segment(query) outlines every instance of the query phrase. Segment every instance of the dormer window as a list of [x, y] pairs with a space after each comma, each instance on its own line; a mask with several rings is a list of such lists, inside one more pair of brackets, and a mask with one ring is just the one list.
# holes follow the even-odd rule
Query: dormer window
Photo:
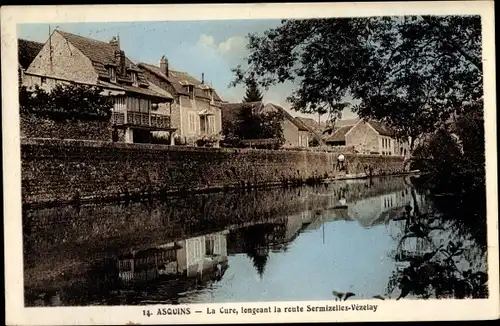
[[135, 72], [133, 71], [131, 75], [132, 75], [132, 82], [133, 86], [138, 86], [138, 79], [137, 72]]
[[111, 66], [108, 69], [108, 73], [111, 81], [116, 82], [116, 72], [115, 67]]
[[194, 87], [193, 85], [189, 85], [188, 88], [188, 92], [191, 98], [194, 99]]
[[184, 87], [191, 99], [194, 99], [194, 85], [188, 81], [186, 80], [182, 80], [184, 81], [180, 81], [180, 84]]

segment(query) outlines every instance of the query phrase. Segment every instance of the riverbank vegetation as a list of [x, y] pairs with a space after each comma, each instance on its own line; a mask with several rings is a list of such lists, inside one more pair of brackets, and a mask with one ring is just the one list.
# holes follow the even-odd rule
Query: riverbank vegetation
[[[262, 35], [252, 34], [248, 36], [248, 56], [246, 65], [235, 67], [233, 85], [243, 84], [251, 75], [264, 88], [287, 82], [296, 85], [288, 98], [293, 110], [311, 114], [327, 114], [330, 125], [340, 118], [344, 109], [349, 108], [361, 118], [379, 121], [391, 127], [398, 138], [409, 142], [412, 169], [418, 169], [424, 174], [412, 182], [418, 193], [428, 197], [436, 208], [430, 212], [419, 210], [415, 200], [411, 217], [403, 216], [408, 226], [401, 237], [430, 241], [435, 228], [454, 230], [455, 235], [431, 250], [416, 252], [404, 259], [404, 251], [395, 255], [407, 265], [396, 273], [389, 288], [400, 287], [400, 299], [407, 296], [420, 297], [486, 297], [486, 270], [462, 269], [456, 266], [457, 260], [470, 261], [470, 257], [464, 258], [465, 247], [480, 245], [480, 252], [486, 253], [485, 137], [483, 111], [483, 73], [481, 51], [481, 20], [479, 16], [407, 16], [402, 17], [338, 18], [303, 20], [283, 20], [280, 26], [265, 31]], [[346, 105], [346, 98], [355, 100]]]
[[[421, 136], [434, 131], [436, 126], [447, 120], [454, 113], [463, 114], [467, 103], [473, 103], [482, 97], [481, 21], [479, 16], [406, 16], [400, 17], [340, 18], [297, 20], [283, 20], [280, 26], [265, 31], [263, 35], [252, 34], [248, 35], [248, 50], [247, 65], [236, 67], [233, 85], [244, 84], [252, 76], [265, 90], [274, 85], [287, 82], [293, 83], [295, 88], [287, 99], [293, 110], [311, 114], [326, 113], [330, 120], [338, 119], [345, 108], [350, 108], [362, 118], [378, 120], [392, 127], [399, 138], [409, 139], [412, 150]], [[354, 99], [357, 104], [345, 102], [349, 98]]]
[[[295, 86], [288, 99], [293, 110], [311, 114], [328, 114], [330, 120], [339, 119], [343, 110], [349, 108], [361, 118], [380, 121], [393, 128], [398, 138], [409, 141], [413, 167], [426, 174], [426, 187], [437, 197], [445, 197], [449, 206], [468, 207], [467, 214], [458, 214], [457, 218], [467, 220], [469, 224], [485, 223], [485, 180], [482, 53], [481, 20], [479, 16], [405, 16], [399, 17], [338, 18], [300, 20], [283, 20], [280, 26], [265, 31], [262, 35], [249, 34], [247, 48], [249, 52], [246, 65], [234, 68], [234, 86], [244, 83], [251, 77], [266, 89], [274, 85], [288, 82]], [[355, 101], [345, 106], [348, 98]]]

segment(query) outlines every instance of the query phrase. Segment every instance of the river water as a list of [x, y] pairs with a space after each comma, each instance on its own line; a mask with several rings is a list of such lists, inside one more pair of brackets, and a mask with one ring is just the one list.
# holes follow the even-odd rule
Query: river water
[[348, 292], [354, 294], [351, 299], [397, 299], [487, 297], [485, 241], [449, 216], [444, 204], [438, 207], [423, 189], [416, 189], [410, 177], [386, 177], [369, 180], [351, 180], [325, 185], [286, 189], [259, 190], [243, 192], [204, 194], [138, 203], [90, 205], [25, 211], [23, 215], [25, 304], [31, 306], [131, 305], [163, 303], [200, 303], [329, 300]]

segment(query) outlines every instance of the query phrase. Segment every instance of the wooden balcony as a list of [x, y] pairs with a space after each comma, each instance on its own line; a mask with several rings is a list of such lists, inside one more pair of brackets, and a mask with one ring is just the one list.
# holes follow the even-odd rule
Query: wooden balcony
[[162, 114], [154, 113], [147, 113], [131, 111], [126, 111], [122, 112], [113, 112], [111, 118], [111, 123], [117, 126], [131, 126], [140, 128], [144, 129], [155, 130], [171, 130], [171, 121], [170, 116]]

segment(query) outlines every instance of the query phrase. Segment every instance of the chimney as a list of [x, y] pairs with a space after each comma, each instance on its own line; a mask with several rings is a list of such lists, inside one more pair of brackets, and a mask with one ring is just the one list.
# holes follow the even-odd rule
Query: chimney
[[165, 74], [165, 76], [169, 77], [169, 66], [167, 58], [163, 55], [162, 56], [159, 63], [161, 71]]
[[204, 84], [204, 73], [202, 72], [201, 78], [202, 76], [201, 84]]
[[125, 55], [123, 50], [115, 50], [115, 62], [117, 66], [117, 75], [124, 75], [126, 71], [125, 62]]
[[115, 50], [116, 52], [116, 50], [120, 50], [120, 46], [119, 37], [112, 36], [114, 37], [110, 40], [109, 44], [113, 46]]

